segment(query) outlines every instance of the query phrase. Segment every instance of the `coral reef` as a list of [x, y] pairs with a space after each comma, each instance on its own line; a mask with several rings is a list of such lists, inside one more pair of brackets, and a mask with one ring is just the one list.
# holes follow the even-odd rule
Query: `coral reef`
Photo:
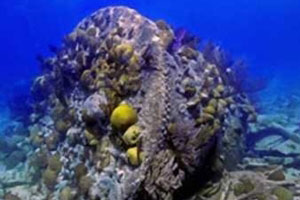
[[[232, 67], [229, 62], [225, 62], [217, 47], [211, 51], [200, 51], [196, 49], [197, 39], [182, 30], [175, 33], [164, 21], [154, 22], [142, 16], [135, 11], [125, 7], [107, 7], [99, 10], [81, 21], [72, 33], [66, 36], [62, 46], [52, 58], [41, 61], [42, 68], [48, 68], [33, 82], [32, 91], [35, 102], [31, 120], [29, 141], [33, 144], [35, 149], [31, 150], [25, 163], [32, 171], [32, 181], [27, 194], [32, 199], [59, 199], [63, 200], [74, 199], [107, 199], [114, 200], [131, 199], [160, 200], [204, 199], [241, 200], [254, 195], [274, 195], [282, 199], [290, 199], [294, 185], [283, 184], [282, 174], [278, 171], [267, 175], [256, 172], [227, 173], [227, 170], [236, 169], [244, 152], [244, 140], [250, 123], [255, 121], [256, 113], [247, 96], [236, 84]], [[20, 198], [25, 197], [16, 190], [7, 190]], [[10, 156], [23, 160], [23, 156], [16, 152]]]
[[265, 200], [280, 200], [297, 199], [299, 196], [299, 180], [295, 181], [271, 181], [267, 179], [267, 174], [273, 171], [273, 170], [265, 172], [259, 172], [243, 170], [244, 171], [237, 171], [228, 173], [218, 182], [216, 182], [207, 186], [206, 185], [207, 189], [201, 191], [196, 195], [189, 200], [199, 199], [228, 200], [234, 199], [237, 200], [246, 200], [250, 199]]

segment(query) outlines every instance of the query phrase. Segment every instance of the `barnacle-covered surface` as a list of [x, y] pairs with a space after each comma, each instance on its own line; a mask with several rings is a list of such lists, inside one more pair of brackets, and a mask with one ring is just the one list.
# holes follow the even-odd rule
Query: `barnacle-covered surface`
[[[7, 189], [6, 194], [16, 195], [23, 199], [59, 199], [63, 200], [80, 199], [108, 199], [112, 200], [133, 199], [203, 199], [212, 197], [216, 199], [241, 199], [250, 190], [242, 189], [242, 196], [236, 195], [232, 198], [228, 198], [227, 189], [233, 184], [245, 183], [234, 175], [223, 175], [224, 171], [235, 169], [243, 153], [243, 136], [247, 131], [248, 123], [256, 120], [255, 112], [245, 94], [237, 88], [232, 69], [223, 62], [222, 54], [216, 49], [209, 53], [196, 50], [194, 45], [183, 43], [175, 48], [170, 48], [176, 39], [173, 31], [164, 21], [154, 22], [142, 16], [135, 11], [125, 7], [109, 7], [100, 10], [81, 21], [72, 33], [66, 36], [62, 46], [55, 56], [42, 61], [43, 74], [35, 80], [32, 89], [35, 100], [34, 111], [31, 115], [31, 122], [29, 142], [36, 148], [29, 153], [26, 164], [32, 178], [26, 178], [30, 183], [24, 195], [21, 188]], [[201, 193], [213, 180], [216, 184], [205, 193]], [[272, 192], [273, 183], [264, 182]], [[278, 193], [287, 190], [281, 188]], [[253, 178], [260, 175], [253, 173]], [[215, 198], [215, 194], [219, 194], [219, 198]]]

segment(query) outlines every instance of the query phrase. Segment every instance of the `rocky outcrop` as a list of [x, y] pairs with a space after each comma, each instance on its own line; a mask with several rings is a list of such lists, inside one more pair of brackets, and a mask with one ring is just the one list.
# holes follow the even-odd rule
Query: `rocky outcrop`
[[32, 123], [30, 139], [36, 149], [29, 158], [32, 167], [42, 175], [37, 184], [41, 185], [42, 190], [47, 192], [48, 199], [152, 199], [185, 199], [195, 195], [199, 189], [213, 178], [221, 176], [224, 169], [234, 169], [241, 157], [243, 150], [243, 134], [247, 132], [247, 124], [255, 119], [255, 112], [245, 94], [236, 89], [233, 70], [223, 60], [222, 50], [217, 46], [210, 52], [202, 53], [195, 48], [195, 40], [190, 35], [181, 35], [179, 39], [164, 21], [154, 22], [142, 16], [135, 11], [125, 7], [107, 7], [82, 20], [72, 33], [66, 36], [62, 46], [53, 57], [42, 60], [43, 74], [35, 80], [32, 89], [35, 101], [34, 112], [31, 116]]

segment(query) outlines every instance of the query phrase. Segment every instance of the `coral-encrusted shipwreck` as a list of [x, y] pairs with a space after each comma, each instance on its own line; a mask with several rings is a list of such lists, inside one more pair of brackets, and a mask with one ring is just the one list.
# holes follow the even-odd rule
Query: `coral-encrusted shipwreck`
[[[59, 199], [63, 200], [80, 199], [108, 199], [113, 200], [140, 199], [227, 199], [231, 188], [228, 184], [228, 176], [221, 180], [224, 170], [234, 168], [241, 157], [243, 150], [243, 135], [247, 130], [247, 123], [255, 118], [255, 113], [246, 96], [235, 89], [233, 73], [229, 66], [220, 65], [218, 48], [211, 52], [210, 59], [187, 43], [176, 49], [169, 48], [175, 38], [173, 31], [167, 24], [161, 21], [155, 23], [140, 15], [135, 11], [125, 7], [110, 7], [99, 10], [83, 20], [72, 33], [65, 38], [62, 48], [58, 50], [53, 58], [42, 60], [43, 75], [36, 79], [32, 88], [36, 102], [31, 119], [33, 123], [30, 129], [30, 141], [37, 149], [29, 158], [31, 164], [36, 170], [36, 181], [43, 187], [38, 191], [46, 191], [45, 199]], [[214, 182], [220, 183], [216, 188]], [[210, 190], [204, 189], [211, 185]]]

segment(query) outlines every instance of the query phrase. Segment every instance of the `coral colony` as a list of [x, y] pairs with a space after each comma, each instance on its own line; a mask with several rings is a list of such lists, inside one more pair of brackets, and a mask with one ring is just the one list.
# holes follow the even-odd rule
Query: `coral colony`
[[34, 82], [32, 89], [35, 103], [30, 118], [30, 136], [26, 140], [32, 147], [26, 155], [22, 154], [25, 150], [16, 151], [12, 157], [12, 167], [17, 164], [13, 160], [23, 160], [26, 167], [26, 182], [15, 188], [7, 186], [4, 192], [4, 199], [57, 200], [105, 200], [177, 200], [189, 199], [232, 200], [252, 199], [267, 200], [292, 200], [296, 182], [286, 181], [281, 169], [273, 168], [268, 170], [254, 171], [241, 170], [233, 172], [228, 171], [237, 168], [243, 154], [244, 144], [243, 140], [250, 123], [256, 121], [256, 113], [247, 96], [235, 83], [233, 70], [222, 61], [222, 53], [219, 47], [214, 47], [204, 53], [196, 49], [194, 37], [187, 38], [187, 33], [182, 29], [176, 33], [163, 21], [154, 22], [142, 16], [135, 11], [125, 7], [109, 7], [99, 10], [81, 21], [74, 31], [65, 37], [61, 48], [57, 49], [54, 57], [40, 59], [43, 72]]

